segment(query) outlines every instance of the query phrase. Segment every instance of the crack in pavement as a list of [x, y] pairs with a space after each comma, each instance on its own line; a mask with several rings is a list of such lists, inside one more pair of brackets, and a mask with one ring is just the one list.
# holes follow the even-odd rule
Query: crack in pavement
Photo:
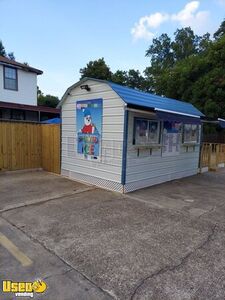
[[165, 207], [161, 205], [156, 203], [157, 202], [153, 202], [155, 199], [152, 201], [150, 200], [145, 200], [141, 198], [134, 196], [126, 194], [123, 194], [122, 197], [123, 198], [126, 200], [127, 199], [129, 199], [144, 203], [145, 204], [147, 204], [153, 207], [154, 208], [161, 209], [165, 209]]
[[116, 299], [110, 293], [99, 286], [93, 281], [80, 271], [74, 267], [68, 262], [65, 260], [52, 250], [48, 248], [45, 244], [41, 243], [37, 238], [35, 238], [31, 235], [30, 235], [25, 231], [21, 228], [16, 226], [17, 225], [11, 222], [7, 219], [0, 213], [1, 214], [1, 218], [3, 219], [9, 224], [21, 232], [26, 236], [32, 241], [35, 243], [37, 243], [40, 245], [47, 251], [51, 254], [55, 256], [66, 265], [71, 269], [70, 271], [74, 270], [76, 272], [83, 278], [88, 281], [88, 282], [94, 286], [100, 291], [113, 299]]
[[172, 272], [183, 265], [188, 259], [191, 255], [192, 255], [197, 251], [201, 249], [208, 243], [211, 241], [215, 233], [218, 226], [216, 223], [211, 230], [210, 234], [208, 234], [207, 239], [196, 248], [192, 251], [190, 252], [182, 258], [181, 258], [179, 263], [172, 266], [166, 266], [162, 268], [141, 280], [141, 281], [136, 287], [130, 298], [130, 300], [133, 300], [136, 295], [138, 291], [148, 279], [152, 279], [152, 278], [165, 273], [168, 271], [170, 271]]
[[205, 212], [201, 215], [199, 216], [199, 220], [201, 218], [207, 220], [208, 220], [208, 218], [207, 214], [211, 213], [217, 210], [218, 209], [220, 209], [225, 206], [225, 203], [223, 203], [220, 205], [214, 206], [209, 210]]
[[218, 208], [220, 208], [225, 205], [225, 204], [218, 206], [214, 206], [210, 209], [201, 214], [198, 218], [200, 219], [201, 218], [208, 220], [207, 214], [209, 214], [213, 212]]
[[71, 196], [86, 192], [91, 191], [96, 189], [96, 187], [86, 187], [88, 188], [79, 189], [73, 192], [67, 193], [64, 194], [57, 197], [58, 196], [54, 197], [45, 199], [34, 201], [36, 200], [32, 201], [19, 204], [21, 205], [16, 205], [3, 209], [0, 210], [0, 214], [16, 209], [22, 208], [35, 205], [47, 203], [46, 202], [57, 200], [62, 198]]
[[44, 280], [49, 279], [49, 278], [57, 276], [61, 276], [65, 275], [70, 272], [74, 270], [71, 268], [67, 270], [60, 273], [57, 273], [49, 275], [41, 279]]

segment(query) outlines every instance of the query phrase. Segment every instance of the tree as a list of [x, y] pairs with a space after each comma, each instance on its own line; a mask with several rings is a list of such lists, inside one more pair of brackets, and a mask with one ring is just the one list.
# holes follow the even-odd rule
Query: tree
[[9, 52], [11, 53], [7, 53], [9, 54], [7, 55], [10, 60], [15, 60], [15, 57], [13, 52]]
[[210, 39], [210, 35], [211, 34], [207, 33], [205, 34], [201, 37], [199, 37], [198, 48], [198, 53], [203, 53], [201, 52], [207, 51], [212, 44], [212, 41]]
[[2, 56], [6, 56], [6, 52], [2, 42], [0, 39], [0, 55]]
[[151, 65], [144, 70], [145, 80], [145, 91], [149, 91], [154, 92], [160, 95], [163, 95], [164, 85], [164, 77], [163, 73], [174, 65], [175, 60], [174, 59], [174, 53], [172, 47], [172, 42], [170, 37], [165, 33], [158, 38], [153, 38], [152, 45], [148, 48], [146, 52], [146, 56], [150, 58]]
[[108, 66], [105, 61], [103, 57], [99, 59], [94, 61], [90, 61], [84, 68], [80, 69], [81, 77], [81, 79], [85, 77], [90, 77], [98, 79], [107, 80], [121, 85], [125, 85], [130, 87], [139, 89], [148, 90], [147, 83], [145, 79], [141, 74], [139, 70], [130, 69], [129, 71], [118, 70], [114, 73], [110, 70], [109, 66]]
[[98, 79], [107, 80], [111, 80], [112, 74], [109, 67], [106, 64], [104, 58], [100, 58], [100, 59], [94, 61], [90, 61], [86, 66], [86, 67], [80, 69], [81, 79], [85, 77], [90, 77]]
[[132, 88], [143, 89], [144, 77], [141, 75], [139, 70], [130, 69], [127, 74], [127, 83], [126, 81], [127, 86], [131, 87]]
[[37, 97], [43, 96], [43, 94], [41, 90], [40, 91], [39, 86], [37, 86]]
[[48, 95], [44, 95], [41, 90], [40, 90], [38, 86], [37, 89], [37, 93], [38, 105], [41, 106], [53, 107], [54, 108], [58, 105], [59, 101], [59, 98], [58, 97], [47, 94]]
[[175, 60], [178, 61], [186, 58], [198, 52], [198, 47], [200, 39], [200, 37], [194, 34], [193, 30], [189, 27], [185, 27], [187, 28], [177, 29], [175, 33], [175, 38], [171, 45], [174, 55]]
[[180, 29], [176, 29], [173, 40], [165, 33], [158, 37], [153, 39], [152, 44], [147, 48], [146, 55], [150, 60], [150, 64], [144, 71], [143, 75], [137, 70], [131, 69], [127, 71], [118, 70], [113, 74], [103, 58], [98, 60], [89, 62], [85, 68], [81, 69], [82, 78], [86, 76], [109, 80], [119, 84], [173, 98], [191, 102], [204, 113], [209, 116], [215, 118], [220, 117], [225, 118], [225, 54], [225, 19], [214, 35], [214, 39], [211, 40], [209, 32], [201, 36], [196, 35], [190, 27]]
[[57, 107], [58, 103], [59, 103], [59, 101], [58, 97], [47, 94], [48, 95], [42, 95], [38, 97], [38, 105], [41, 106], [53, 107], [53, 108]]
[[15, 60], [15, 57], [13, 52], [10, 52], [7, 54], [4, 46], [1, 40], [0, 41], [0, 55], [8, 58], [11, 60]]
[[[221, 117], [225, 118], [225, 71], [224, 67], [225, 63], [225, 21], [223, 21], [220, 27], [214, 35], [215, 40], [211, 40], [208, 32], [202, 36], [198, 36], [189, 28], [180, 29], [176, 31], [174, 41], [170, 43], [170, 39], [165, 35], [161, 35], [158, 39], [154, 39], [146, 54], [150, 59], [151, 65], [144, 70], [145, 79], [150, 87], [150, 90], [160, 95], [164, 95], [168, 97], [188, 101], [192, 103], [208, 116], [214, 118]], [[168, 48], [163, 50], [163, 45]]]
[[127, 83], [128, 76], [126, 71], [118, 70], [113, 74], [112, 74], [111, 78], [112, 82], [122, 85], [126, 85]]
[[146, 57], [150, 57], [151, 59], [151, 66], [153, 69], [157, 69], [159, 70], [167, 67], [171, 67], [174, 63], [174, 56], [172, 50], [172, 43], [170, 38], [167, 34], [163, 34], [158, 38], [154, 38], [152, 42], [152, 45], [147, 49], [146, 53]]
[[214, 34], [215, 35], [213, 35], [215, 39], [220, 39], [225, 33], [225, 19], [221, 24], [219, 28]]

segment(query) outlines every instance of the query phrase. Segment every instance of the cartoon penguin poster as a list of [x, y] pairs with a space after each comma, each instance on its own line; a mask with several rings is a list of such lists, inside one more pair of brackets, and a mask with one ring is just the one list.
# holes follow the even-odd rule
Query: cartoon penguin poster
[[102, 99], [94, 99], [92, 100], [77, 101], [76, 107], [77, 129], [77, 152], [82, 155], [87, 159], [93, 159], [98, 160], [100, 156], [101, 139], [102, 125]]

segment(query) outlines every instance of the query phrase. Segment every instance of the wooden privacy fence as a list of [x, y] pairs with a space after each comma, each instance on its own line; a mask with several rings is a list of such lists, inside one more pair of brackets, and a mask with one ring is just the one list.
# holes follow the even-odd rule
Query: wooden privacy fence
[[44, 124], [30, 123], [5, 121], [0, 123], [0, 170], [14, 170], [38, 168], [42, 168], [50, 172], [60, 173], [60, 125], [56, 124]]
[[225, 162], [225, 144], [213, 143], [203, 143], [201, 147], [200, 167], [201, 168], [207, 167], [210, 169], [215, 169], [220, 166], [224, 166]]

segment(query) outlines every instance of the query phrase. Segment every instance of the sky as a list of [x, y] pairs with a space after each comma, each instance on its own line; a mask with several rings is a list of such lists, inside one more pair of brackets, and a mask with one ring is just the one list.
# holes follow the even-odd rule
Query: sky
[[104, 57], [106, 62], [114, 73], [118, 69], [122, 70], [135, 69], [142, 71], [150, 64], [149, 58], [145, 58], [145, 53], [153, 38], [167, 32], [172, 37], [176, 29], [187, 26], [191, 26], [195, 33], [201, 35], [207, 32], [213, 34], [217, 29], [225, 17], [225, 0], [201, 0], [197, 1], [177, 0], [110, 0], [22, 0], [0, 0], [0, 39], [8, 52], [13, 51], [18, 62], [28, 62], [30, 66], [35, 67], [44, 71], [43, 75], [38, 76], [38, 86], [46, 94], [51, 94], [61, 98], [67, 88], [79, 80], [80, 76], [79, 70], [85, 66], [89, 61]]

